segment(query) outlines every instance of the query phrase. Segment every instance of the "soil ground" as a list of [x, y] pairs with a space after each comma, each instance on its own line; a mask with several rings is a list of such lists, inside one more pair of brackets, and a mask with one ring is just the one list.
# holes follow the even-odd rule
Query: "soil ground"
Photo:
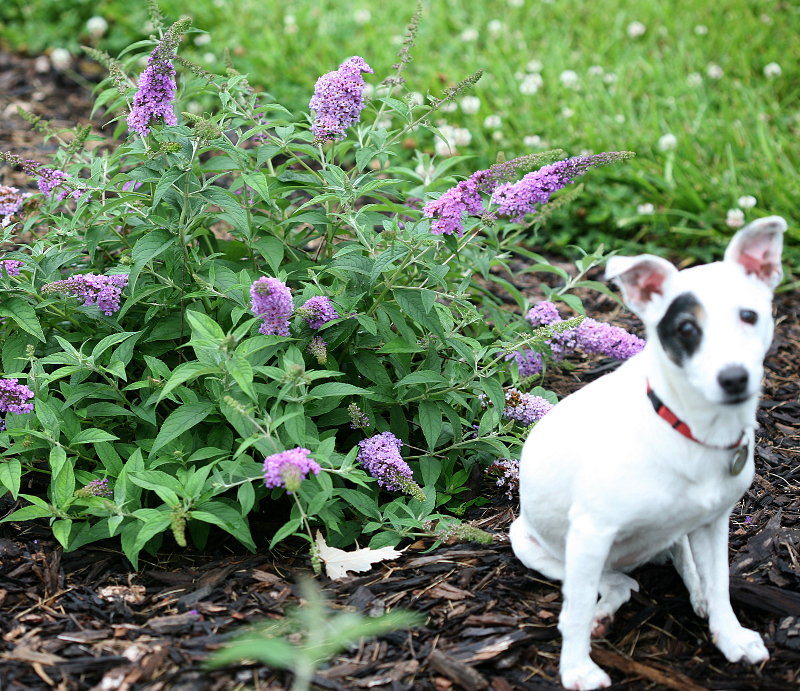
[[[306, 550], [291, 543], [267, 552], [265, 536], [256, 555], [241, 553], [234, 540], [219, 539], [216, 551], [165, 550], [136, 573], [112, 541], [63, 554], [44, 525], [32, 523], [0, 525], [0, 691], [52, 689], [107, 691], [223, 691], [243, 689], [287, 689], [292, 674], [252, 663], [209, 671], [204, 660], [249, 623], [280, 619], [302, 599], [297, 580], [312, 573]], [[710, 640], [707, 624], [693, 614], [684, 586], [671, 566], [648, 565], [633, 572], [642, 589], [621, 610], [607, 635], [593, 643], [593, 656], [610, 672], [616, 689], [759, 689], [779, 691], [796, 689], [800, 680], [800, 469], [797, 463], [800, 416], [798, 369], [800, 362], [800, 307], [797, 292], [776, 297], [776, 337], [767, 359], [763, 398], [758, 415], [755, 481], [733, 513], [730, 532], [731, 596], [741, 622], [763, 634], [772, 659], [760, 667], [727, 663]], [[336, 582], [318, 577], [331, 609], [360, 611], [373, 616], [397, 607], [426, 614], [426, 625], [357, 644], [329, 661], [314, 679], [314, 688], [407, 690], [490, 689], [494, 691], [556, 689], [560, 638], [556, 625], [561, 599], [559, 587], [523, 567], [512, 554], [505, 532], [518, 507], [485, 479], [483, 491], [494, 501], [467, 517], [495, 536], [493, 545], [451, 544], [429, 551], [430, 541], [409, 545], [398, 560], [381, 564], [366, 575]], [[0, 53], [0, 148], [35, 159], [44, 152], [38, 135], [16, 113], [17, 104], [64, 127], [89, 123], [90, 93], [42, 61]], [[550, 372], [546, 385], [563, 397], [614, 366], [609, 360], [577, 357], [573, 369]], [[604, 295], [583, 295], [589, 314], [641, 334], [641, 325]], [[0, 183], [31, 189], [31, 182], [21, 173], [0, 167]], [[539, 276], [517, 275], [517, 285], [534, 300], [540, 296]], [[276, 527], [267, 514], [257, 515], [254, 533], [269, 536]], [[6, 496], [0, 514], [7, 515], [14, 505]]]

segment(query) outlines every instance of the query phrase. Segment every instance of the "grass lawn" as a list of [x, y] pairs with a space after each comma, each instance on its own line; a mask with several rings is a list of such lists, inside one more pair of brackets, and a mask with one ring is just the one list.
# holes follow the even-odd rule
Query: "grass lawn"
[[[800, 6], [769, 0], [647, 2], [624, 0], [610, 2], [507, 0], [487, 3], [470, 0], [425, 0], [414, 58], [406, 74], [410, 91], [435, 95], [482, 67], [486, 72], [471, 94], [479, 99], [437, 116], [437, 124], [466, 129], [457, 152], [475, 157], [458, 171], [466, 173], [494, 162], [499, 151], [510, 157], [546, 148], [564, 148], [570, 155], [608, 150], [635, 150], [637, 159], [589, 176], [582, 203], [555, 217], [547, 241], [558, 248], [574, 242], [589, 249], [601, 242], [651, 251], [666, 247], [681, 253], [688, 262], [718, 254], [732, 231], [725, 218], [744, 195], [755, 197], [755, 208], [743, 208], [745, 219], [775, 213], [789, 218], [791, 239], [799, 236], [792, 226], [798, 192], [799, 57]], [[229, 47], [238, 70], [249, 73], [251, 82], [291, 109], [306, 110], [316, 78], [357, 53], [376, 70], [370, 81], [377, 86], [389, 70], [415, 5], [411, 0], [382, 3], [300, 0], [279, 3], [272, 0], [160, 0], [167, 23], [187, 14], [196, 26], [210, 34], [191, 34], [180, 52], [212, 71], [224, 72], [223, 47]], [[130, 39], [147, 35], [146, 3], [126, 1], [39, 0], [22, 7], [0, 9], [0, 33], [6, 45], [36, 51], [64, 45], [77, 53], [79, 44], [89, 42], [84, 21], [95, 14], [105, 17], [111, 26], [98, 45], [113, 54]], [[435, 153], [433, 137], [422, 131], [405, 146]], [[796, 274], [799, 255], [790, 250], [788, 269]]]

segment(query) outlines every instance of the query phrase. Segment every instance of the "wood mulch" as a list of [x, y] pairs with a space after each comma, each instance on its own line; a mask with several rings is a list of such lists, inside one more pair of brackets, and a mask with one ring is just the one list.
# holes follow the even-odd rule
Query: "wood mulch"
[[[208, 671], [203, 661], [250, 623], [282, 619], [290, 608], [302, 603], [298, 581], [311, 573], [307, 554], [300, 544], [288, 543], [269, 553], [264, 536], [256, 556], [237, 551], [236, 541], [220, 538], [216, 552], [199, 553], [167, 547], [136, 574], [113, 541], [90, 545], [74, 553], [62, 553], [44, 524], [0, 524], [0, 691], [51, 689], [109, 691], [223, 691], [243, 689], [287, 689], [292, 674], [251, 663]], [[777, 329], [768, 360], [757, 436], [755, 481], [733, 513], [730, 538], [732, 600], [742, 623], [762, 633], [772, 658], [760, 667], [728, 663], [712, 644], [706, 622], [694, 616], [683, 584], [671, 566], [644, 566], [633, 573], [642, 588], [620, 611], [611, 630], [593, 645], [593, 655], [621, 689], [734, 689], [795, 690], [800, 680], [800, 467], [797, 462], [800, 427], [800, 310], [796, 291], [776, 298]], [[425, 626], [361, 642], [331, 660], [314, 679], [314, 688], [407, 690], [490, 689], [494, 691], [556, 689], [560, 638], [556, 625], [561, 599], [559, 587], [523, 567], [513, 556], [505, 532], [517, 508], [486, 480], [482, 491], [495, 497], [491, 503], [467, 516], [496, 537], [493, 545], [450, 544], [428, 552], [430, 541], [408, 545], [401, 558], [375, 567], [368, 575], [337, 582], [317, 577], [332, 609], [359, 611], [371, 617], [399, 607], [416, 611], [426, 616]], [[14, 116], [16, 101], [70, 126], [90, 113], [88, 94], [54, 72], [36, 72], [34, 60], [0, 54], [0, 148], [27, 155], [38, 147], [25, 122]], [[573, 371], [552, 371], [546, 385], [563, 396], [611, 368], [609, 360], [578, 358]], [[640, 332], [640, 325], [605, 296], [584, 295], [590, 314]], [[535, 299], [542, 276], [518, 275], [517, 284]], [[264, 513], [257, 533], [268, 537], [276, 519]], [[26, 185], [0, 169], [0, 183]], [[14, 506], [6, 496], [0, 514], [5, 516]]]

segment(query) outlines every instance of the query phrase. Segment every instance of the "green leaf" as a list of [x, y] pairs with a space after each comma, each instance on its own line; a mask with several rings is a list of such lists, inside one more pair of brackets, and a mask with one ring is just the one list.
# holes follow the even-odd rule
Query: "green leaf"
[[143, 267], [151, 260], [157, 257], [173, 244], [175, 243], [177, 238], [165, 229], [159, 228], [155, 228], [144, 235], [136, 242], [132, 250], [132, 258], [134, 263], [129, 276], [129, 290], [133, 293], [138, 277]]
[[342, 382], [329, 382], [318, 385], [309, 392], [309, 397], [323, 398], [326, 397], [340, 397], [356, 395], [361, 395], [368, 398], [373, 397], [374, 393], [367, 389]]
[[53, 535], [65, 549], [69, 546], [69, 538], [72, 527], [72, 520], [68, 519], [64, 519], [60, 520], [56, 520], [51, 527]]
[[81, 432], [71, 439], [71, 444], [85, 444], [103, 442], [109, 442], [119, 440], [119, 437], [116, 436], [97, 428], [88, 428], [81, 431]]
[[19, 297], [12, 297], [8, 298], [4, 297], [0, 304], [0, 316], [11, 318], [19, 327], [32, 335], [42, 342], [46, 341], [34, 309], [28, 302]]
[[228, 355], [228, 359], [226, 365], [228, 371], [240, 387], [253, 401], [257, 402], [257, 397], [253, 385], [253, 369], [249, 361], [241, 355], [234, 353]]
[[278, 530], [271, 539], [269, 549], [271, 549], [282, 540], [298, 532], [301, 527], [302, 523], [300, 518], [294, 518], [296, 519], [291, 519]]
[[191, 379], [201, 376], [211, 374], [222, 374], [221, 368], [206, 365], [196, 361], [191, 361], [179, 365], [172, 373], [168, 381], [162, 389], [158, 399], [159, 402], [168, 396], [177, 387]]
[[254, 505], [255, 501], [255, 491], [252, 482], [246, 482], [240, 486], [237, 493], [237, 500], [241, 508], [242, 515], [245, 516], [250, 512]]
[[203, 420], [214, 411], [215, 406], [209, 401], [199, 401], [194, 403], [186, 403], [171, 413], [164, 422], [156, 438], [150, 453], [150, 456], [184, 432], [192, 428]]
[[238, 510], [220, 501], [208, 501], [198, 506], [196, 510], [189, 512], [189, 517], [219, 526], [234, 536], [251, 551], [256, 552], [256, 546], [252, 539], [249, 528], [246, 521]]
[[195, 335], [200, 339], [208, 340], [220, 344], [225, 337], [225, 334], [221, 327], [210, 317], [202, 313], [193, 311], [187, 310], [185, 316], [191, 327], [194, 339]]
[[263, 201], [269, 201], [270, 197], [268, 180], [265, 174], [259, 170], [253, 173], [245, 173], [241, 175], [247, 185], [256, 191]]
[[392, 292], [398, 304], [408, 316], [434, 333], [441, 338], [445, 338], [445, 333], [437, 312], [431, 309], [433, 304], [430, 299], [432, 292], [425, 289], [394, 289]]
[[410, 343], [404, 338], [398, 335], [398, 337], [388, 342], [376, 351], [379, 353], [413, 353], [422, 352], [425, 350], [415, 342]]
[[55, 506], [59, 508], [64, 508], [71, 502], [75, 489], [75, 479], [73, 469], [71, 463], [65, 463], [55, 477], [51, 484], [51, 498]]
[[20, 509], [0, 520], [0, 523], [12, 521], [17, 522], [36, 519], [54, 515], [54, 510], [36, 505], [30, 505]]
[[16, 500], [18, 496], [21, 482], [21, 462], [15, 458], [4, 460], [0, 460], [0, 484], [11, 493], [13, 499]]
[[410, 386], [424, 384], [438, 384], [447, 383], [447, 380], [439, 374], [430, 370], [422, 370], [408, 374], [395, 384], [395, 388], [403, 386]]
[[108, 348], [142, 332], [136, 332], [124, 332], [112, 334], [102, 339], [94, 348], [91, 354], [91, 358], [93, 362], [97, 363], [98, 359]]
[[274, 273], [278, 273], [284, 254], [284, 245], [278, 238], [271, 235], [267, 235], [256, 241], [253, 245], [267, 262]]
[[419, 421], [428, 446], [428, 450], [433, 450], [441, 432], [443, 424], [442, 412], [436, 402], [428, 400], [421, 400], [419, 406]]
[[361, 491], [345, 488], [336, 489], [336, 494], [344, 500], [363, 515], [376, 520], [381, 520], [381, 515], [376, 500], [365, 493]]
[[154, 211], [158, 204], [171, 186], [183, 175], [187, 172], [179, 168], [170, 168], [162, 174], [155, 188], [153, 196], [152, 210]]

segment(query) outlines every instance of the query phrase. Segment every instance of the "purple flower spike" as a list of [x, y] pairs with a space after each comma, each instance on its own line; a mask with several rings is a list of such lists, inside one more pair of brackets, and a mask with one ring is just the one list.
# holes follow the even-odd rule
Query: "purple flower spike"
[[316, 82], [314, 94], [309, 103], [309, 108], [315, 112], [316, 118], [311, 128], [316, 140], [321, 141], [344, 139], [346, 128], [360, 121], [360, 114], [364, 107], [363, 94], [365, 83], [361, 73], [373, 73], [373, 69], [360, 57], [354, 56], [341, 64], [338, 70], [330, 72], [320, 77]]
[[525, 318], [535, 327], [538, 327], [551, 324], [562, 320], [556, 307], [552, 302], [546, 301], [541, 301], [530, 309]]
[[529, 349], [522, 349], [506, 356], [506, 360], [514, 359], [517, 364], [520, 376], [524, 378], [533, 376], [541, 372], [543, 363], [541, 354]]
[[57, 281], [44, 285], [41, 290], [43, 294], [58, 293], [66, 294], [83, 300], [83, 305], [88, 306], [96, 304], [101, 311], [109, 317], [120, 309], [121, 290], [128, 285], [128, 274], [116, 274], [107, 276], [91, 274], [78, 275], [68, 279]]
[[307, 352], [314, 356], [319, 364], [325, 364], [327, 361], [327, 344], [320, 336], [313, 336], [307, 347]]
[[177, 121], [173, 107], [176, 88], [175, 78], [176, 72], [172, 62], [182, 35], [188, 27], [188, 22], [182, 20], [172, 25], [167, 31], [159, 44], [150, 55], [146, 69], [141, 74], [138, 81], [138, 90], [134, 97], [133, 106], [127, 120], [130, 131], [143, 135], [148, 135], [153, 121], [161, 117], [166, 125], [176, 125]]
[[19, 220], [19, 214], [25, 200], [33, 195], [30, 193], [20, 193], [18, 188], [8, 186], [0, 185], [0, 227], [5, 227], [15, 220]]
[[33, 404], [28, 401], [34, 397], [34, 393], [25, 385], [19, 384], [17, 379], [0, 379], [0, 412], [8, 412], [14, 414], [23, 414], [32, 412], [34, 408]]
[[37, 184], [40, 191], [46, 196], [50, 196], [54, 189], [62, 185], [64, 181], [70, 178], [70, 175], [60, 170], [55, 170], [45, 167], [39, 169], [39, 178]]
[[[461, 238], [464, 233], [464, 215], [480, 215], [486, 212], [484, 205], [479, 193], [480, 190], [478, 172], [466, 180], [460, 182], [454, 187], [449, 189], [438, 198], [427, 203], [423, 210], [424, 216], [434, 219], [431, 224], [431, 234], [456, 234]], [[487, 171], [479, 171], [480, 174]]]
[[20, 276], [20, 269], [23, 265], [23, 262], [18, 260], [0, 260], [0, 267], [2, 267], [2, 270], [10, 276]]
[[276, 278], [268, 277], [263, 277], [256, 280], [251, 286], [250, 293], [252, 300], [252, 311], [264, 321], [258, 332], [267, 335], [274, 334], [282, 336], [289, 336], [289, 320], [293, 311], [293, 304], [290, 290], [285, 283]]
[[317, 296], [309, 299], [302, 306], [296, 310], [296, 313], [304, 319], [312, 329], [318, 329], [328, 322], [341, 317], [331, 303], [328, 297], [324, 296]]
[[74, 492], [75, 496], [84, 497], [96, 496], [97, 497], [110, 498], [114, 495], [112, 491], [108, 486], [108, 479], [97, 479], [91, 481], [84, 487], [79, 489]]
[[410, 468], [400, 455], [401, 441], [390, 432], [384, 432], [359, 442], [360, 449], [355, 459], [378, 481], [378, 485], [389, 491], [403, 491], [420, 500], [424, 500], [425, 496], [420, 487], [414, 482], [412, 472]]
[[643, 350], [646, 342], [622, 328], [587, 318], [580, 325], [576, 330], [576, 340], [579, 347], [586, 353], [595, 353], [622, 360], [629, 358]]
[[503, 412], [504, 416], [517, 421], [527, 426], [540, 419], [555, 406], [542, 397], [520, 392], [515, 388], [510, 388], [505, 391], [506, 406]]
[[270, 455], [264, 460], [263, 471], [265, 484], [267, 488], [281, 487], [285, 488], [289, 494], [296, 492], [309, 473], [318, 475], [321, 470], [321, 466], [309, 456], [310, 452], [307, 448], [298, 448]]

